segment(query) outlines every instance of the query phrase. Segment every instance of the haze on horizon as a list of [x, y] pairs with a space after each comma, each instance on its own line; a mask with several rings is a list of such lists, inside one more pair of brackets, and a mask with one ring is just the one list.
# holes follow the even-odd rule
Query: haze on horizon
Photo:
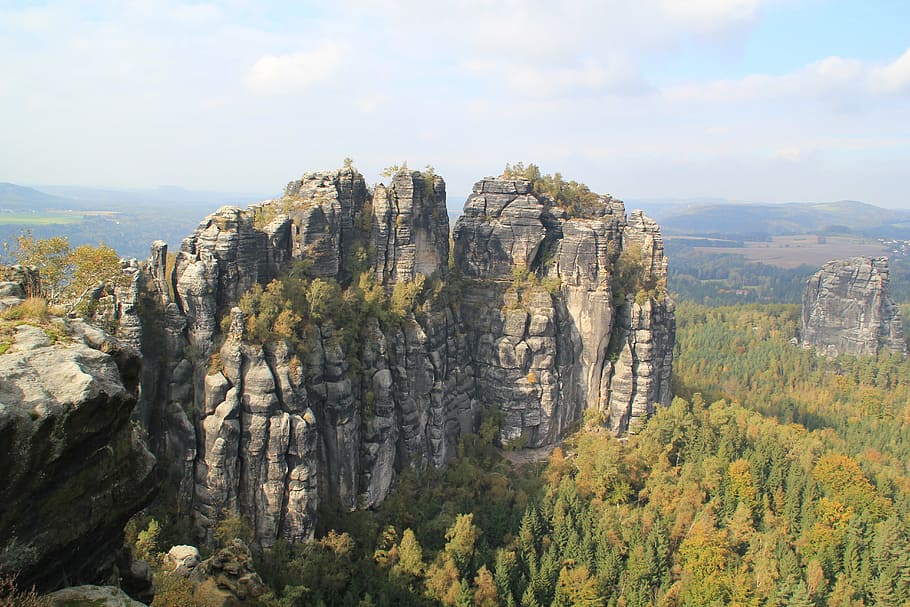
[[414, 169], [430, 163], [446, 178], [450, 194], [464, 195], [479, 177], [500, 172], [506, 162], [526, 161], [625, 199], [711, 197], [775, 202], [853, 199], [888, 207], [910, 207], [907, 167], [910, 163], [910, 4], [902, 0], [620, 0], [385, 2], [365, 0], [321, 4], [235, 0], [216, 3], [164, 1], [113, 2], [77, 0], [0, 3], [0, 182], [139, 188], [171, 183], [200, 190], [273, 192], [304, 171], [338, 167], [349, 155], [368, 179], [379, 180], [383, 167], [405, 161]]

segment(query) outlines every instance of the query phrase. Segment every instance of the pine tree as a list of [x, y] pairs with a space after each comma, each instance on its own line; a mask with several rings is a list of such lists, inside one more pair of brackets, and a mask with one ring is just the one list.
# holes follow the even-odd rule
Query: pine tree
[[805, 583], [801, 578], [794, 587], [789, 596], [785, 607], [816, 607], [810, 596]]

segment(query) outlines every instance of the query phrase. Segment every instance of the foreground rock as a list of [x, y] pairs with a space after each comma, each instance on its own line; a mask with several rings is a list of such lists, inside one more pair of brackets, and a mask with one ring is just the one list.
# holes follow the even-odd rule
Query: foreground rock
[[829, 261], [807, 281], [803, 297], [802, 316], [802, 343], [828, 356], [843, 354], [858, 356], [878, 354], [884, 352], [907, 354], [907, 349], [901, 316], [897, 306], [890, 296], [888, 259], [884, 257], [876, 258], [855, 257], [847, 259]]
[[146, 604], [135, 601], [118, 588], [110, 586], [100, 586], [85, 585], [65, 588], [50, 594], [46, 596], [52, 607], [146, 607]]
[[20, 586], [51, 589], [75, 583], [93, 583], [109, 579], [123, 538], [123, 527], [128, 518], [151, 501], [157, 484], [153, 473], [155, 460], [135, 435], [129, 418], [136, 401], [140, 360], [137, 352], [94, 328], [78, 323], [66, 324], [58, 319], [38, 326], [24, 325], [16, 327], [10, 348], [0, 358], [0, 575], [18, 574]]

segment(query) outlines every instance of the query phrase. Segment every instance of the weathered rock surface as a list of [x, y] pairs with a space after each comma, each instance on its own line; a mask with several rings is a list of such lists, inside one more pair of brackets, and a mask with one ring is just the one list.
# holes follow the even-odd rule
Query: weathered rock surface
[[249, 549], [240, 539], [235, 539], [219, 550], [210, 558], [203, 561], [189, 573], [189, 579], [197, 586], [194, 595], [199, 603], [216, 607], [233, 607], [260, 596], [265, 592], [266, 587], [253, 567], [253, 559]]
[[855, 257], [847, 259], [830, 261], [807, 281], [803, 296], [802, 319], [802, 343], [828, 356], [843, 354], [858, 356], [887, 352], [906, 354], [907, 350], [901, 316], [898, 307], [890, 297], [888, 260], [884, 257], [876, 258]]
[[201, 560], [199, 549], [194, 546], [186, 545], [177, 545], [170, 548], [167, 553], [167, 557], [170, 570], [182, 572], [187, 574], [197, 566]]
[[168, 561], [167, 574], [187, 578], [192, 584], [192, 593], [195, 601], [199, 604], [214, 607], [236, 607], [247, 604], [258, 604], [253, 601], [266, 591], [266, 587], [254, 569], [251, 551], [243, 541], [235, 538], [221, 548], [210, 558], [200, 561], [198, 549], [193, 546], [182, 545], [172, 547], [168, 552]]
[[82, 585], [84, 586], [67, 587], [46, 596], [52, 607], [146, 607], [146, 605], [132, 599], [120, 589], [112, 586], [104, 586]]
[[33, 267], [28, 267], [20, 265], [0, 266], [0, 311], [19, 304], [29, 297], [35, 295], [39, 292], [39, 279], [37, 270]]
[[[463, 317], [477, 379], [476, 397], [485, 407], [495, 407], [505, 413], [500, 438], [536, 447], [555, 442], [588, 408], [601, 411], [609, 426], [616, 433], [626, 432], [635, 420], [647, 416], [656, 404], [669, 404], [672, 349], [675, 333], [672, 303], [665, 299], [666, 267], [658, 225], [637, 211], [627, 221], [623, 203], [608, 196], [600, 197], [594, 211], [574, 218], [548, 197], [534, 194], [529, 181], [522, 179], [487, 178], [477, 183], [454, 230], [456, 264], [465, 276], [477, 278], [465, 290], [465, 303], [473, 312]], [[642, 267], [637, 282], [654, 285], [651, 293], [620, 293], [614, 277], [622, 251], [633, 247]], [[536, 283], [547, 280], [548, 287]]]
[[19, 573], [19, 583], [26, 587], [36, 584], [39, 589], [57, 588], [66, 584], [108, 580], [123, 539], [123, 527], [128, 518], [152, 500], [156, 487], [154, 459], [135, 434], [130, 420], [139, 380], [139, 355], [135, 350], [89, 325], [61, 321], [45, 327], [19, 325], [12, 346], [0, 358], [0, 505], [0, 575]]
[[400, 172], [393, 177], [388, 187], [380, 184], [375, 188], [372, 201], [373, 219], [372, 241], [376, 250], [375, 263], [377, 278], [384, 284], [392, 284], [399, 281], [413, 281], [418, 275], [429, 276], [433, 274], [444, 275], [448, 265], [449, 241], [449, 226], [446, 205], [445, 184], [441, 177], [422, 174], [418, 172]]
[[[237, 512], [252, 524], [255, 545], [267, 547], [281, 537], [295, 542], [312, 537], [317, 504], [331, 501], [346, 508], [371, 507], [385, 500], [401, 470], [441, 466], [453, 456], [459, 437], [476, 429], [483, 415], [497, 407], [504, 415], [500, 439], [536, 446], [556, 441], [591, 408], [597, 409], [615, 432], [623, 432], [659, 404], [667, 404], [674, 332], [672, 304], [663, 297], [666, 268], [658, 226], [639, 213], [627, 218], [622, 202], [602, 195], [584, 216], [573, 217], [522, 179], [485, 179], [477, 184], [455, 229], [454, 265], [467, 283], [462, 289], [443, 288], [449, 275], [449, 228], [443, 179], [432, 174], [402, 171], [370, 193], [360, 173], [348, 168], [333, 172], [309, 173], [288, 185], [282, 198], [241, 209], [226, 206], [204, 220], [182, 246], [169, 272], [166, 245], [156, 242], [138, 280], [137, 308], [145, 311], [138, 332], [145, 362], [137, 418], [148, 427], [154, 451], [171, 464], [168, 471], [182, 512], [192, 513], [201, 533], [210, 533], [216, 521]], [[387, 323], [371, 317], [354, 328], [308, 319], [304, 345], [285, 338], [252, 344], [238, 302], [248, 288], [288, 273], [335, 281], [342, 286], [368, 279], [390, 298], [401, 287], [427, 279], [419, 305]], [[619, 255], [626, 249], [639, 251], [641, 270], [635, 279], [654, 288], [620, 294], [615, 276]]]

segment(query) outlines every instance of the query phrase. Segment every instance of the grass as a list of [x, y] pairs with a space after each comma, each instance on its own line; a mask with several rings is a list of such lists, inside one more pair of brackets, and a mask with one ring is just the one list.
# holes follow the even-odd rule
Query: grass
[[52, 343], [69, 340], [69, 337], [61, 332], [61, 327], [54, 322], [55, 318], [62, 315], [63, 311], [58, 306], [49, 306], [44, 298], [27, 298], [23, 303], [11, 307], [0, 312], [0, 355], [5, 354], [13, 344], [16, 327], [27, 324], [35, 325], [43, 329]]
[[19, 304], [6, 309], [0, 312], [0, 319], [5, 320], [26, 320], [43, 321], [47, 319], [49, 313], [47, 301], [43, 298], [37, 297], [31, 297]]
[[0, 213], [0, 225], [64, 225], [81, 223], [84, 219], [83, 214], [61, 213], [14, 213], [12, 214]]

